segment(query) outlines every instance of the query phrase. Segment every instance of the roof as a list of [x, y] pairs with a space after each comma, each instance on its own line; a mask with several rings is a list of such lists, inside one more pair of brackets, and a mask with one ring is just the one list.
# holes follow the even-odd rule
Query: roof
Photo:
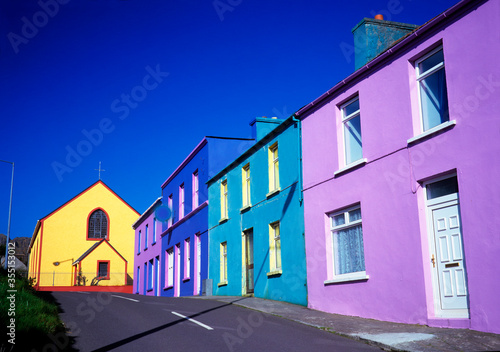
[[178, 175], [181, 170], [186, 166], [203, 147], [208, 143], [208, 139], [234, 140], [254, 140], [250, 138], [224, 137], [210, 136], [205, 136], [200, 142], [190, 153], [184, 160], [164, 182], [161, 186], [162, 189], [166, 187], [166, 186], [174, 177]]
[[420, 39], [423, 35], [441, 25], [446, 21], [450, 21], [454, 20], [455, 15], [460, 15], [462, 10], [467, 10], [466, 8], [469, 4], [474, 5], [479, 5], [487, 0], [463, 0], [458, 3], [434, 18], [422, 25], [412, 32], [403, 37], [383, 52], [330, 89], [319, 97], [314, 100], [300, 109], [294, 114], [301, 119], [309, 112], [321, 106], [330, 97], [345, 88], [346, 85], [361, 77], [366, 73], [372, 71], [374, 67], [379, 67], [382, 62], [389, 60], [394, 55], [409, 47], [413, 42]]
[[152, 210], [153, 209], [157, 206], [156, 205], [160, 203], [161, 205], [162, 197], [158, 197], [153, 204], [136, 220], [137, 221], [132, 224], [132, 228], [135, 230], [150, 214]]
[[274, 128], [267, 134], [263, 137], [241, 154], [234, 160], [221, 170], [215, 175], [207, 181], [208, 186], [209, 185], [214, 182], [221, 177], [226, 173], [237, 165], [243, 160], [267, 143], [273, 138], [285, 130], [293, 123], [293, 119], [296, 115], [291, 115]]
[[92, 188], [99, 184], [101, 184], [133, 211], [140, 215], [140, 213], [136, 210], [115, 192], [107, 185], [101, 180], [97, 181], [78, 194], [45, 216], [38, 220], [27, 252], [30, 252], [35, 239], [39, 228], [44, 220], [73, 201], [85, 193]]
[[104, 242], [108, 244], [124, 261], [128, 262], [109, 242], [108, 240], [104, 239], [101, 240], [93, 245], [76, 260], [72, 265], [75, 265], [82, 261], [82, 260], [98, 247]]

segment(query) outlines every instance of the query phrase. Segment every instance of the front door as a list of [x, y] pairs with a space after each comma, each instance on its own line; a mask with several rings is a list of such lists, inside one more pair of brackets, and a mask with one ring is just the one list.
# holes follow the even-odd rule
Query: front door
[[458, 195], [458, 187], [455, 177], [431, 183], [427, 187], [427, 196], [432, 228], [431, 261], [434, 273], [435, 299], [435, 310], [436, 316], [445, 317], [468, 317], [468, 300], [467, 279], [463, 246]]
[[196, 271], [195, 276], [196, 274], [196, 288], [195, 295], [200, 295], [201, 281], [201, 235], [197, 235], [195, 236], [196, 242]]
[[250, 294], [254, 292], [254, 271], [253, 248], [253, 229], [245, 231], [244, 235], [245, 237], [245, 253], [246, 289], [246, 294]]

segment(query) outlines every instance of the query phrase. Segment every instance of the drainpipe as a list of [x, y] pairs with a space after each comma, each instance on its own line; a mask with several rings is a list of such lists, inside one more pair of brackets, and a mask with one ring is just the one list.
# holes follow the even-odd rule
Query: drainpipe
[[292, 115], [292, 120], [293, 122], [297, 122], [298, 126], [298, 139], [297, 137], [299, 155], [298, 162], [299, 170], [298, 168], [299, 174], [299, 178], [298, 182], [299, 186], [299, 203], [302, 204], [303, 200], [302, 178], [302, 153], [301, 132], [301, 123], [300, 119], [297, 119], [295, 114]]

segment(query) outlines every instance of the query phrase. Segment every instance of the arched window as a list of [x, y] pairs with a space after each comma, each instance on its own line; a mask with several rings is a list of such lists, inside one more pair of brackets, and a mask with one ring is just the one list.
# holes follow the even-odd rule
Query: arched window
[[88, 239], [100, 239], [107, 238], [108, 222], [107, 216], [103, 210], [97, 209], [91, 214], [89, 218], [88, 229]]

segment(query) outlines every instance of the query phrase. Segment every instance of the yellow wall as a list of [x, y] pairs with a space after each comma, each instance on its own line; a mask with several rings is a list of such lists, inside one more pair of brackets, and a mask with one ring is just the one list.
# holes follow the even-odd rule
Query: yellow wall
[[97, 276], [97, 262], [100, 260], [110, 260], [110, 280], [102, 280], [97, 284], [100, 286], [114, 286], [123, 285], [126, 283], [125, 278], [126, 263], [123, 259], [119, 257], [111, 247], [105, 243], [101, 243], [95, 250], [82, 260], [81, 267], [82, 275], [84, 275], [87, 280], [86, 285], [90, 285], [93, 278]]
[[[42, 232], [42, 243], [41, 264], [39, 286], [72, 286], [74, 277], [72, 264], [97, 241], [87, 239], [87, 222], [90, 213], [97, 208], [102, 208], [108, 215], [109, 232], [108, 237], [110, 243], [129, 263], [127, 270], [131, 279], [133, 277], [134, 239], [134, 231], [131, 226], [140, 215], [112, 193], [102, 182], [99, 182], [75, 198], [67, 204], [42, 220], [41, 231], [37, 234], [37, 242]], [[99, 258], [99, 260], [111, 260], [111, 271], [117, 268], [123, 273], [123, 260], [115, 255], [110, 258]], [[97, 260], [95, 258], [92, 271], [96, 272]], [[87, 258], [82, 264], [92, 266]], [[92, 277], [88, 279], [87, 286], [91, 283]], [[54, 266], [53, 262], [60, 262], [58, 266]], [[32, 248], [30, 260], [34, 255]]]

